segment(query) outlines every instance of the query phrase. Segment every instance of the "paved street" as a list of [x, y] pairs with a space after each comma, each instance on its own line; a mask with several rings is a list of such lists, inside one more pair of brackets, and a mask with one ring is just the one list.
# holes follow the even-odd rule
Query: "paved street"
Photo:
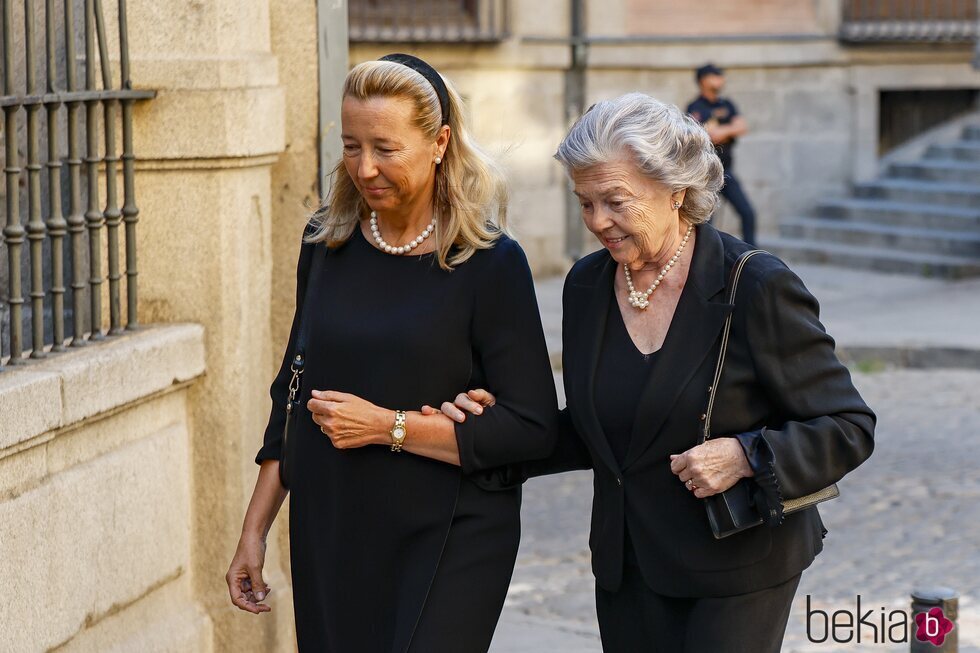
[[[914, 365], [980, 368], [980, 330], [974, 327], [980, 323], [980, 279], [952, 282], [935, 279], [885, 274], [813, 265], [792, 265], [821, 305], [821, 319], [840, 347], [849, 350], [880, 349], [885, 361], [904, 363], [911, 357]], [[555, 361], [560, 350], [561, 301], [562, 277], [553, 277], [537, 282], [536, 287], [547, 339]]]
[[[977, 439], [980, 428], [980, 370], [935, 368], [905, 369], [865, 360], [855, 365], [855, 382], [879, 417], [876, 452], [869, 461], [841, 483], [842, 497], [820, 508], [829, 532], [824, 551], [804, 575], [787, 631], [784, 651], [832, 653], [839, 651], [908, 651], [908, 645], [846, 645], [810, 643], [806, 635], [805, 597], [810, 594], [813, 607], [828, 610], [855, 609], [855, 595], [861, 594], [862, 611], [907, 608], [909, 590], [921, 584], [951, 586], [961, 593], [959, 626], [960, 652], [980, 653], [980, 476], [976, 472], [980, 458]], [[576, 473], [530, 481], [525, 487], [523, 543], [505, 611], [492, 649], [493, 653], [599, 652], [587, 541], [591, 494], [591, 473]], [[882, 326], [882, 344], [887, 347], [972, 348], [977, 331], [970, 328], [980, 307], [977, 282], [953, 283], [801, 267], [799, 272], [824, 305], [823, 318], [843, 349], [851, 343], [875, 346], [876, 322]], [[550, 338], [556, 334], [560, 282], [546, 281], [538, 291]], [[940, 314], [929, 316], [916, 311], [916, 292]], [[959, 306], [945, 304], [943, 297], [957, 297]]]

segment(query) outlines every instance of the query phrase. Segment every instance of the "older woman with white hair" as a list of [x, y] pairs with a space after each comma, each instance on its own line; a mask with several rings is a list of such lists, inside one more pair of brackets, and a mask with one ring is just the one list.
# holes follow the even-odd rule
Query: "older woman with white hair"
[[[547, 460], [513, 467], [497, 481], [503, 486], [534, 475], [589, 468], [595, 471], [591, 547], [602, 648], [608, 652], [726, 653], [778, 652], [801, 573], [821, 550], [825, 530], [816, 506], [785, 515], [782, 501], [809, 495], [836, 482], [872, 454], [875, 416], [859, 395], [818, 318], [818, 304], [798, 277], [774, 256], [764, 253], [745, 260], [734, 304], [728, 302], [733, 265], [751, 247], [707, 224], [722, 183], [722, 166], [704, 129], [676, 108], [640, 93], [596, 103], [572, 128], [555, 154], [572, 178], [585, 224], [604, 247], [576, 263], [566, 278], [563, 299], [563, 374], [568, 407], [561, 412], [559, 444]], [[766, 522], [720, 539], [712, 531], [703, 501], [733, 487], [742, 482]], [[464, 424], [486, 418], [470, 416], [493, 402], [493, 394], [478, 389], [442, 406], [443, 412]], [[717, 389], [712, 387], [727, 316], [732, 315], [726, 361]], [[710, 439], [703, 439], [712, 389], [715, 394]], [[495, 394], [509, 391], [500, 386], [487, 388]]]
[[[519, 543], [521, 490], [486, 491], [476, 483], [483, 470], [548, 455], [557, 434], [557, 400], [529, 267], [521, 247], [504, 233], [505, 188], [502, 175], [466, 132], [459, 94], [429, 64], [409, 55], [391, 55], [353, 67], [345, 82], [341, 115], [342, 156], [328, 200], [313, 216], [299, 256], [296, 311], [286, 353], [271, 390], [274, 407], [256, 460], [261, 466], [236, 553], [226, 578], [232, 603], [251, 614], [269, 611], [268, 588], [262, 576], [266, 535], [288, 491], [292, 593], [299, 650], [314, 653], [486, 652], [504, 601]], [[499, 388], [497, 403], [477, 422], [457, 424], [442, 414], [424, 416], [411, 408], [480, 385]], [[284, 436], [288, 408], [296, 429]]]

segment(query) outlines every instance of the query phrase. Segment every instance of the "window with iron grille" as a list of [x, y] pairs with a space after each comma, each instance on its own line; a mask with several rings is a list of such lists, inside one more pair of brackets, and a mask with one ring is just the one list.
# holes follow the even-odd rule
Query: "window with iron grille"
[[508, 34], [508, 27], [505, 0], [348, 0], [349, 22], [349, 37], [351, 42], [442, 42], [490, 43], [504, 40]]
[[[4, 180], [1, 202], [5, 209], [0, 250], [0, 369], [137, 328], [137, 288], [136, 229], [138, 213], [134, 194], [133, 103], [154, 97], [154, 91], [133, 90], [130, 80], [126, 1], [118, 0], [116, 27], [106, 24], [102, 0], [2, 0], [2, 27], [0, 39], [3, 124]], [[117, 29], [119, 73], [113, 78], [108, 30]]]
[[948, 42], [972, 42], [978, 37], [978, 0], [843, 0], [840, 40], [853, 43], [872, 42], [921, 42], [925, 43]]

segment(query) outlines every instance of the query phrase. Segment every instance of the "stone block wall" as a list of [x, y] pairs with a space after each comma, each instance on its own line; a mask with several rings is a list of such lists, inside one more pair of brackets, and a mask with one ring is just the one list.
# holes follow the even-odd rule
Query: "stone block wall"
[[0, 568], [8, 599], [0, 627], [4, 651], [25, 652], [55, 649], [66, 651], [213, 651], [213, 622], [193, 593], [192, 520], [195, 490], [191, 481], [190, 445], [193, 432], [190, 403], [191, 390], [204, 371], [203, 329], [195, 325], [175, 325], [146, 329], [20, 368], [9, 368], [0, 374]]

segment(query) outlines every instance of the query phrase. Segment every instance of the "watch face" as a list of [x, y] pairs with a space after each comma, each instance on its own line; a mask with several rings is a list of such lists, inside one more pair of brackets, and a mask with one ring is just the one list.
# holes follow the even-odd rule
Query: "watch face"
[[402, 427], [395, 427], [392, 432], [393, 438], [399, 441], [404, 439], [406, 435], [406, 430]]

